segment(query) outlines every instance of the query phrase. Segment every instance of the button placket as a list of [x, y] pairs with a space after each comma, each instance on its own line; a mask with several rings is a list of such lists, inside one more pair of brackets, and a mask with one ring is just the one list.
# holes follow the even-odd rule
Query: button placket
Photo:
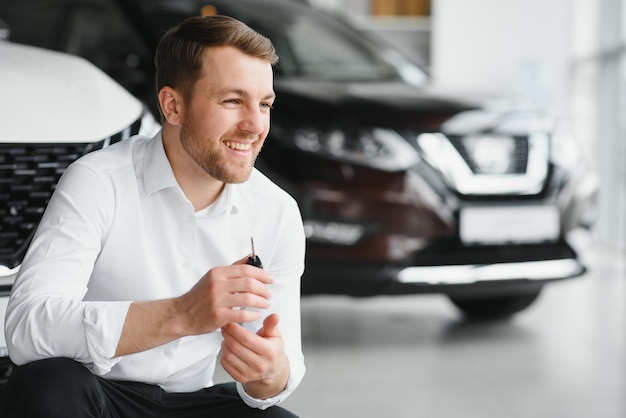
[[196, 223], [196, 219], [195, 214], [189, 213], [184, 217], [183, 230], [183, 239], [181, 247], [182, 267], [187, 271], [191, 269], [193, 265], [193, 256], [195, 248]]

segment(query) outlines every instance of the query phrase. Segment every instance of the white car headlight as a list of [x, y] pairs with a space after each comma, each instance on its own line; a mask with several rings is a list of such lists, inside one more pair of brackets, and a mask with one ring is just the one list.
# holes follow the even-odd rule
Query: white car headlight
[[280, 136], [285, 140], [293, 141], [291, 145], [302, 151], [311, 153], [334, 160], [351, 163], [387, 171], [398, 171], [405, 170], [419, 162], [419, 156], [417, 152], [406, 140], [393, 130], [380, 128], [362, 129], [357, 129], [349, 131], [340, 129], [331, 129], [325, 130], [314, 128], [301, 127], [293, 129], [290, 133], [281, 130]]

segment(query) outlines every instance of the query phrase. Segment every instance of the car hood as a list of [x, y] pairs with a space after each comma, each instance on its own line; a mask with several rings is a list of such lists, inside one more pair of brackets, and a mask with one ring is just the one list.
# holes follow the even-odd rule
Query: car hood
[[127, 92], [101, 70], [82, 58], [76, 56], [29, 46], [0, 41], [0, 90], [4, 96], [0, 103], [0, 115], [4, 116], [0, 133], [0, 142], [89, 142], [102, 139], [119, 132], [129, 126], [142, 115], [143, 108], [141, 102]]
[[470, 101], [432, 93], [426, 88], [412, 86], [400, 81], [378, 82], [339, 82], [294, 80], [277, 78], [273, 84], [278, 96], [275, 105], [274, 119], [299, 121], [305, 119], [327, 124], [361, 124], [365, 123], [396, 128], [417, 128], [423, 130], [440, 130], [443, 123], [459, 113], [480, 108], [479, 104]]

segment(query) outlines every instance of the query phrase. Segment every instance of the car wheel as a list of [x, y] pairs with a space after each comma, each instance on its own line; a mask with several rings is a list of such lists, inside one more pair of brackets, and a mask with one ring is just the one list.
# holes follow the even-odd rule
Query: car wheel
[[527, 308], [536, 300], [540, 293], [541, 289], [532, 293], [500, 296], [478, 297], [461, 297], [449, 296], [450, 301], [463, 312], [469, 319], [505, 319], [510, 317], [514, 314]]

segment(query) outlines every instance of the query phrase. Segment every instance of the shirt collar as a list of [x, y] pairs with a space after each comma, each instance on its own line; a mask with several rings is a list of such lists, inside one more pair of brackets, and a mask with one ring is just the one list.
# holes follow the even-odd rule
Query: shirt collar
[[234, 184], [226, 184], [224, 189], [216, 201], [203, 210], [197, 212], [197, 215], [214, 215], [226, 213], [236, 214], [238, 210], [236, 202], [238, 201], [237, 197], [240, 191], [238, 185]]
[[[144, 180], [147, 194], [152, 194], [160, 190], [172, 187], [178, 188], [183, 196], [185, 196], [176, 179], [164, 149], [161, 130], [152, 138], [147, 142], [144, 160]], [[240, 192], [238, 184], [227, 184], [217, 200], [211, 205], [198, 213], [215, 214], [225, 213], [228, 211], [233, 214], [237, 212], [238, 193]]]
[[179, 187], [165, 152], [162, 139], [162, 131], [159, 131], [153, 138], [148, 141], [144, 157], [144, 181], [147, 193], [150, 194], [163, 189], [171, 187]]

